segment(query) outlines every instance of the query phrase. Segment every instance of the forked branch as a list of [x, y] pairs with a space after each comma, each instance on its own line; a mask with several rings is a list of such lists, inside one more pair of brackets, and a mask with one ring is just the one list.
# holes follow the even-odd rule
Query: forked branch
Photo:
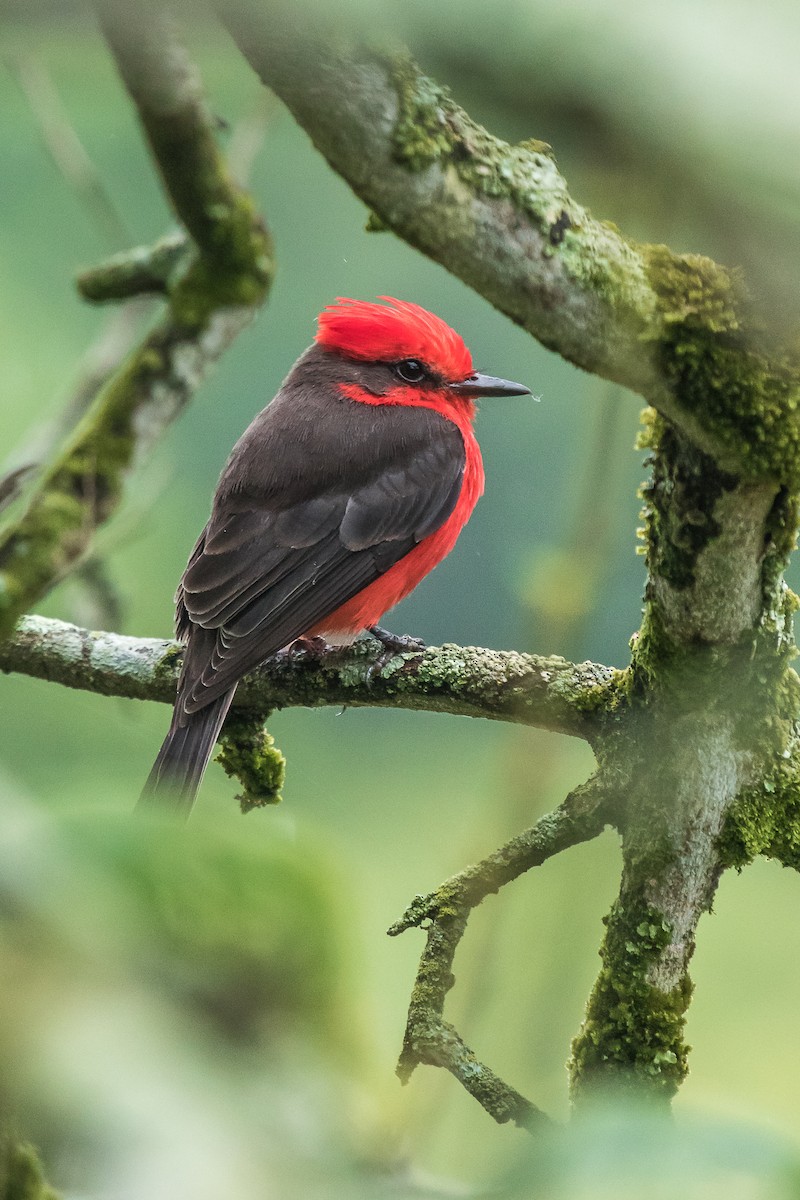
[[232, 180], [216, 144], [212, 119], [204, 104], [198, 77], [176, 39], [172, 26], [158, 4], [123, 5], [116, 0], [97, 0], [100, 19], [122, 75], [135, 102], [151, 149], [178, 217], [194, 241], [195, 251], [178, 278], [170, 281], [167, 312], [103, 389], [32, 491], [25, 513], [0, 532], [0, 637], [9, 633], [20, 615], [80, 560], [91, 546], [94, 530], [117, 508], [128, 475], [191, 396], [211, 366], [251, 318], [266, 296], [273, 270], [270, 238], [249, 197]]
[[529, 1130], [537, 1129], [548, 1120], [544, 1113], [478, 1060], [443, 1014], [446, 997], [454, 982], [452, 964], [471, 912], [483, 899], [523, 873], [573, 845], [594, 839], [615, 816], [619, 800], [618, 791], [608, 788], [599, 773], [573, 791], [558, 808], [480, 862], [456, 874], [429, 895], [416, 897], [401, 919], [388, 929], [392, 937], [414, 926], [426, 926], [427, 936], [411, 997], [403, 1048], [398, 1065], [398, 1075], [405, 1083], [417, 1065], [426, 1064], [446, 1068], [499, 1124], [511, 1121]]

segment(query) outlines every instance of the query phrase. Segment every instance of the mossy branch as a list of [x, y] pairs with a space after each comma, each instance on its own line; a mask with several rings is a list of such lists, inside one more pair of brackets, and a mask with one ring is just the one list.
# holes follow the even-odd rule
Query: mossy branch
[[221, 0], [220, 15], [257, 74], [282, 99], [328, 161], [370, 209], [372, 226], [389, 229], [458, 276], [550, 349], [587, 370], [639, 392], [724, 468], [761, 481], [787, 475], [800, 481], [800, 358], [795, 344], [770, 341], [738, 275], [701, 256], [676, 254], [666, 246], [637, 244], [609, 223], [596, 219], [571, 195], [547, 145], [532, 139], [511, 146], [478, 124], [408, 58], [342, 44], [338, 31], [309, 33], [287, 6], [267, 6], [248, 0]]
[[129, 10], [115, 2], [99, 5], [100, 18], [124, 78], [135, 100], [149, 144], [177, 213], [195, 242], [194, 251], [184, 269], [168, 280], [169, 297], [164, 316], [105, 385], [33, 489], [24, 514], [0, 531], [0, 637], [10, 633], [18, 616], [85, 556], [97, 526], [107, 520], [119, 503], [127, 477], [198, 387], [208, 370], [247, 323], [266, 296], [273, 271], [271, 240], [248, 195], [232, 182], [214, 138], [213, 122], [203, 103], [199, 80], [161, 10], [149, 5]]
[[489, 856], [457, 873], [429, 894], [415, 897], [402, 917], [389, 928], [389, 935], [394, 936], [423, 923], [467, 914], [487, 897], [532, 868], [565, 849], [596, 837], [618, 812], [621, 804], [620, 794], [598, 775], [573, 791], [556, 810], [540, 818], [534, 826], [517, 835]]
[[[381, 642], [366, 636], [348, 650], [276, 656], [244, 679], [237, 690], [233, 714], [263, 714], [275, 707], [340, 705], [393, 707], [489, 718], [558, 731], [591, 741], [601, 728], [605, 708], [617, 696], [620, 672], [593, 663], [573, 664], [564, 659], [449, 645], [394, 657], [378, 671], [371, 671], [384, 652]], [[13, 635], [0, 645], [0, 671], [21, 673], [99, 694], [174, 703], [183, 648], [176, 642], [85, 630], [58, 620], [31, 615], [22, 619]]]
[[541, 818], [535, 825], [480, 862], [458, 873], [429, 895], [416, 897], [401, 919], [388, 930], [392, 937], [414, 926], [426, 925], [427, 935], [410, 1001], [404, 1044], [397, 1073], [405, 1083], [417, 1065], [428, 1064], [449, 1070], [498, 1123], [512, 1122], [533, 1131], [547, 1121], [545, 1114], [478, 1061], [443, 1014], [446, 997], [454, 982], [453, 961], [471, 912], [489, 893], [494, 893], [513, 879], [573, 845], [593, 839], [602, 831], [618, 804], [618, 795], [597, 775], [571, 793], [556, 811]]
[[123, 0], [94, 0], [99, 22], [123, 80], [133, 100], [155, 164], [177, 216], [203, 255], [219, 262], [226, 274], [253, 271], [253, 206], [233, 181], [217, 145], [213, 118], [207, 107], [198, 74], [177, 38], [175, 26], [162, 4], [148, 0], [132, 5]]
[[83, 271], [77, 276], [76, 285], [83, 298], [94, 303], [117, 301], [140, 295], [167, 295], [182, 271], [187, 268], [193, 257], [190, 241], [184, 232], [178, 231], [162, 238], [151, 246], [138, 247], [116, 254], [98, 266]]
[[436, 82], [424, 75], [406, 55], [390, 55], [342, 44], [341, 34], [331, 29], [312, 32], [285, 6], [267, 6], [243, 0], [222, 0], [218, 13], [256, 73], [284, 102], [324, 156], [385, 227], [452, 271], [515, 321], [570, 361], [644, 392], [658, 389], [658, 378], [642, 349], [642, 339], [657, 318], [656, 298], [641, 254], [610, 225], [596, 220], [571, 198], [548, 145], [532, 141], [510, 146], [471, 119]]

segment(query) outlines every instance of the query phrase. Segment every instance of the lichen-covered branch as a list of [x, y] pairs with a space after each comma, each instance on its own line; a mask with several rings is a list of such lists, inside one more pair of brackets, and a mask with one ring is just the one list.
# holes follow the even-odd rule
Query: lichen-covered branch
[[195, 242], [195, 254], [170, 285], [166, 312], [141, 344], [103, 386], [91, 406], [34, 487], [24, 514], [0, 531], [0, 637], [10, 632], [19, 616], [83, 557], [90, 545], [95, 528], [109, 517], [119, 502], [128, 475], [191, 396], [213, 364], [248, 322], [265, 298], [272, 275], [272, 242], [249, 197], [231, 180], [214, 139], [213, 123], [203, 103], [199, 81], [159, 7], [138, 5], [128, 13], [122, 4], [100, 3], [101, 20], [139, 112], [145, 132], [177, 212]]
[[648, 576], [644, 620], [633, 651], [630, 722], [624, 742], [606, 745], [606, 755], [628, 762], [633, 786], [620, 825], [624, 865], [619, 896], [608, 916], [601, 971], [589, 1001], [584, 1024], [573, 1045], [571, 1074], [575, 1102], [611, 1084], [668, 1103], [689, 1068], [683, 1028], [693, 988], [688, 972], [700, 919], [710, 910], [722, 870], [765, 852], [790, 859], [797, 832], [797, 681], [789, 665], [795, 653], [791, 616], [797, 603], [782, 579], [796, 537], [797, 496], [776, 482], [756, 485], [724, 471], [670, 426], [658, 420], [650, 424], [648, 444], [653, 453], [651, 480], [644, 490]]
[[[622, 673], [593, 663], [573, 664], [563, 659], [450, 645], [395, 657], [379, 671], [369, 671], [381, 659], [382, 645], [373, 638], [363, 638], [351, 650], [279, 655], [245, 678], [239, 686], [233, 712], [265, 712], [273, 707], [338, 705], [396, 707], [484, 717], [548, 729], [592, 740], [600, 728], [605, 701], [617, 694]], [[58, 620], [31, 615], [22, 619], [13, 635], [0, 645], [0, 670], [24, 674], [101, 694], [174, 703], [182, 647], [177, 642], [85, 630]]]
[[410, 1003], [403, 1050], [397, 1068], [398, 1076], [405, 1084], [417, 1065], [427, 1064], [448, 1070], [498, 1124], [511, 1122], [532, 1132], [548, 1124], [549, 1120], [545, 1113], [503, 1080], [477, 1058], [452, 1025], [441, 1017], [445, 998], [454, 981], [451, 968], [456, 949], [466, 927], [466, 915], [434, 921], [428, 933]]
[[177, 231], [162, 238], [152, 246], [137, 247], [114, 255], [101, 264], [83, 271], [76, 277], [76, 285], [83, 298], [94, 303], [104, 303], [146, 294], [166, 295], [182, 270], [187, 268], [192, 258], [191, 244], [185, 233]]
[[499, 1124], [510, 1120], [530, 1130], [541, 1127], [546, 1115], [478, 1061], [443, 1015], [446, 996], [454, 984], [453, 962], [470, 914], [481, 901], [524, 872], [573, 845], [593, 839], [601, 832], [619, 804], [619, 794], [597, 775], [569, 795], [556, 811], [541, 818], [535, 825], [480, 862], [458, 873], [429, 895], [417, 897], [400, 920], [387, 931], [392, 936], [425, 923], [428, 932], [410, 1002], [404, 1044], [397, 1071], [405, 1083], [417, 1065], [426, 1064], [447, 1068]]
[[611, 225], [595, 218], [572, 197], [547, 145], [531, 140], [510, 146], [479, 125], [409, 59], [343, 44], [337, 30], [311, 33], [284, 4], [220, 0], [220, 16], [262, 80], [280, 96], [320, 150], [375, 215], [370, 226], [389, 229], [457, 275], [545, 345], [581, 367], [638, 391], [724, 467], [761, 480], [789, 474], [800, 479], [800, 360], [796, 347], [769, 340], [738, 275], [699, 255], [677, 255], [666, 247], [635, 244]]
[[658, 384], [640, 340], [656, 319], [656, 300], [641, 254], [612, 227], [591, 217], [570, 195], [548, 145], [532, 142], [509, 146], [476, 123], [408, 59], [345, 46], [330, 30], [316, 37], [286, 7], [225, 0], [219, 5], [220, 15], [258, 75], [283, 100], [323, 154], [385, 226], [452, 271], [551, 348], [580, 365], [643, 391], [652, 391]]
[[248, 272], [252, 266], [253, 205], [233, 181], [217, 145], [213, 119], [205, 103], [200, 78], [176, 36], [175, 26], [162, 3], [144, 0], [133, 6], [124, 0], [95, 0], [97, 16], [122, 78], [136, 106], [153, 159], [180, 222], [205, 256], [220, 263], [227, 274], [233, 274], [237, 266]]
[[394, 936], [422, 923], [468, 913], [490, 895], [528, 870], [567, 848], [597, 836], [618, 811], [621, 801], [618, 779], [612, 789], [596, 775], [590, 781], [574, 790], [556, 810], [540, 818], [533, 827], [517, 835], [483, 860], [466, 868], [447, 880], [431, 893], [416, 897], [401, 918], [389, 928], [389, 935]]

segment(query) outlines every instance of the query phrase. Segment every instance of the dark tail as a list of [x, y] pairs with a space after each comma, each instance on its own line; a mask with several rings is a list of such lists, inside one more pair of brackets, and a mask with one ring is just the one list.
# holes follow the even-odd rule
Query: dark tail
[[171, 725], [140, 796], [137, 809], [171, 809], [178, 815], [188, 818], [207, 765], [235, 692], [235, 688], [201, 709], [189, 715], [174, 713]]

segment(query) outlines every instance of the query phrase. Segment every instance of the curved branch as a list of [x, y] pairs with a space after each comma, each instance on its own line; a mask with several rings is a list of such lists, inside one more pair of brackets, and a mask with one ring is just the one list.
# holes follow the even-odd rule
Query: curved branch
[[258, 76], [280, 97], [332, 166], [388, 228], [457, 275], [549, 347], [582, 367], [649, 395], [659, 391], [658, 378], [642, 349], [642, 339], [657, 323], [657, 304], [642, 255], [609, 224], [598, 221], [572, 199], [547, 144], [530, 142], [510, 146], [474, 122], [435, 82], [424, 76], [408, 58], [392, 58], [363, 49], [344, 51], [334, 38], [313, 41], [306, 30], [294, 29], [288, 10], [276, 21], [271, 7], [242, 0], [222, 0], [219, 14]]
[[214, 139], [213, 122], [203, 103], [199, 81], [161, 10], [148, 4], [125, 8], [118, 0], [98, 0], [101, 22], [138, 109], [152, 151], [177, 212], [196, 243], [196, 251], [171, 289], [166, 314], [104, 387], [34, 489], [23, 516], [0, 532], [0, 637], [11, 632], [17, 618], [85, 555], [95, 530], [117, 507], [128, 475], [192, 395], [212, 365], [251, 318], [266, 296], [273, 272], [270, 238], [249, 197], [232, 182]]
[[[277, 707], [342, 705], [393, 707], [481, 717], [529, 725], [591, 740], [600, 728], [606, 704], [618, 693], [622, 672], [592, 663], [572, 664], [562, 659], [450, 645], [395, 657], [379, 671], [369, 672], [383, 655], [382, 643], [367, 637], [347, 651], [304, 652], [278, 655], [242, 681], [237, 691], [234, 709], [261, 712]], [[21, 620], [14, 634], [0, 645], [0, 671], [20, 673], [100, 694], [173, 703], [183, 649], [178, 642], [89, 631], [58, 620], [32, 615]]]
[[480, 862], [454, 876], [429, 895], [416, 897], [401, 919], [388, 930], [390, 937], [427, 921], [427, 936], [410, 1001], [404, 1043], [396, 1073], [405, 1083], [418, 1065], [424, 1064], [442, 1067], [450, 1071], [498, 1123], [512, 1122], [531, 1131], [547, 1121], [545, 1114], [478, 1061], [453, 1027], [442, 1017], [446, 998], [454, 983], [453, 961], [471, 912], [484, 898], [528, 870], [572, 846], [592, 839], [600, 834], [619, 803], [618, 792], [597, 775], [573, 791], [555, 811], [542, 817], [535, 825]]
[[557, 809], [541, 817], [534, 826], [517, 835], [483, 860], [467, 867], [444, 882], [432, 893], [416, 896], [401, 918], [388, 929], [389, 936], [395, 936], [425, 922], [466, 915], [487, 897], [532, 868], [570, 847], [598, 836], [619, 806], [621, 778], [613, 791], [597, 776], [593, 776], [589, 781], [572, 791]]
[[[243, 0], [219, 0], [220, 16], [257, 74], [281, 98], [327, 160], [376, 215], [369, 228], [388, 228], [455, 274], [548, 347], [579, 366], [640, 393], [726, 469], [752, 479], [800, 478], [800, 363], [795, 349], [770, 343], [737, 274], [700, 255], [677, 255], [665, 246], [637, 245], [609, 223], [597, 220], [571, 196], [546, 144], [530, 140], [511, 146], [484, 129], [406, 57], [342, 47], [332, 30], [316, 39], [295, 25], [289, 8]], [[785, 434], [776, 441], [771, 433], [780, 423]]]
[[185, 233], [178, 231], [167, 235], [151, 246], [136, 247], [116, 254], [101, 264], [80, 272], [76, 279], [76, 285], [82, 297], [91, 303], [103, 303], [143, 295], [168, 295], [171, 286], [177, 279], [180, 272], [188, 267], [192, 257], [191, 244]]

